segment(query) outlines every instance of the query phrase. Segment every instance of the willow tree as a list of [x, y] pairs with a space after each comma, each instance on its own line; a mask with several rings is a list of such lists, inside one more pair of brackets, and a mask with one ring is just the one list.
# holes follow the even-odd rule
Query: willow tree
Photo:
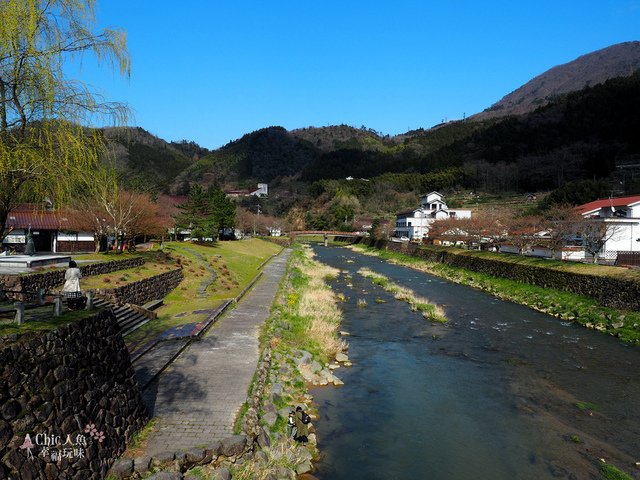
[[65, 73], [65, 64], [80, 60], [86, 55], [94, 55], [99, 62], [119, 71], [121, 75], [129, 77], [130, 61], [124, 32], [117, 30], [95, 30], [95, 0], [1, 0], [0, 5], [0, 242], [5, 235], [4, 231], [8, 215], [17, 202], [27, 200], [39, 202], [48, 197], [59, 206], [67, 201], [79, 184], [91, 185], [90, 177], [104, 151], [104, 140], [98, 130], [85, 128], [98, 122], [118, 124], [126, 119], [127, 110], [124, 105], [107, 101], [83, 83], [69, 78]]

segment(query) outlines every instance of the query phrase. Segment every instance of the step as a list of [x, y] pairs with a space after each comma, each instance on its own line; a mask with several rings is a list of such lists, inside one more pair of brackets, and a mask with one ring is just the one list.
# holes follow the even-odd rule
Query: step
[[127, 324], [121, 324], [120, 327], [123, 334], [124, 335], [130, 331], [131, 331], [144, 322], [149, 319], [143, 318], [138, 318], [136, 319], [131, 321], [126, 323]]
[[139, 314], [139, 313], [134, 310], [130, 309], [126, 309], [126, 310], [121, 311], [116, 314], [116, 319], [120, 322], [124, 321], [130, 318]]
[[136, 324], [132, 327], [127, 329], [128, 330], [123, 330], [122, 336], [124, 337], [125, 336], [131, 333], [136, 330], [150, 321], [150, 319], [146, 317], [142, 317], [146, 320]]
[[142, 306], [144, 309], [152, 311], [157, 309], [158, 308], [163, 305], [163, 299], [156, 299], [158, 300], [153, 300], [149, 302]]
[[130, 325], [139, 321], [148, 318], [138, 314], [136, 312], [132, 312], [132, 314], [128, 315], [125, 317], [118, 319], [118, 323], [123, 329]]

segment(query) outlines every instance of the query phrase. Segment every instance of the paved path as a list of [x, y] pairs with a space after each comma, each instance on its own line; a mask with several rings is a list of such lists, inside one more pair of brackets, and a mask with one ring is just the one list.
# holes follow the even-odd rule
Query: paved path
[[286, 250], [264, 267], [262, 278], [235, 308], [226, 314], [202, 339], [191, 344], [164, 373], [149, 386], [143, 396], [152, 415], [158, 417], [158, 422], [148, 441], [146, 455], [169, 451], [176, 451], [209, 444], [232, 434], [233, 425], [237, 412], [244, 402], [259, 359], [258, 329], [267, 317], [279, 284], [283, 276], [290, 251]]
[[137, 360], [133, 363], [139, 387], [144, 389], [149, 383], [180, 351], [190, 340], [188, 336], [159, 342]]

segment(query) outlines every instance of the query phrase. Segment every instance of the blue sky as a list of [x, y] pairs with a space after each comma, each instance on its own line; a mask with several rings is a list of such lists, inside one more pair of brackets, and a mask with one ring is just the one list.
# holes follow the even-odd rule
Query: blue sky
[[443, 0], [435, 1], [322, 0], [259, 1], [225, 0], [97, 0], [98, 26], [126, 29], [133, 70], [129, 81], [85, 59], [80, 70], [71, 69], [72, 75], [96, 87], [111, 99], [126, 102], [134, 111], [133, 123], [167, 140], [191, 139], [206, 147], [215, 148], [259, 128], [277, 124], [289, 129], [337, 124], [362, 125], [391, 135], [476, 113], [550, 67], [573, 60], [577, 56], [623, 41], [640, 40], [640, 0], [562, 1]]

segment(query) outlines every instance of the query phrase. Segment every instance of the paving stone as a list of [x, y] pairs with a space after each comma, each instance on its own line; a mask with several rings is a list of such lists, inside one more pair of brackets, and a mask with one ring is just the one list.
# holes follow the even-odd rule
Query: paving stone
[[[259, 328], [269, 315], [272, 303], [286, 268], [286, 264], [290, 251], [287, 250], [266, 265], [261, 278], [234, 309], [225, 314], [201, 339], [190, 344], [177, 358], [170, 367], [160, 374], [144, 392], [143, 397], [151, 414], [158, 419], [156, 426], [148, 439], [145, 455], [153, 455], [165, 451], [188, 450], [195, 447], [214, 445], [216, 440], [222, 440], [233, 435], [233, 422], [244, 401], [259, 360]], [[136, 370], [143, 364], [133, 365]], [[139, 375], [149, 375], [150, 367], [147, 372]]]

